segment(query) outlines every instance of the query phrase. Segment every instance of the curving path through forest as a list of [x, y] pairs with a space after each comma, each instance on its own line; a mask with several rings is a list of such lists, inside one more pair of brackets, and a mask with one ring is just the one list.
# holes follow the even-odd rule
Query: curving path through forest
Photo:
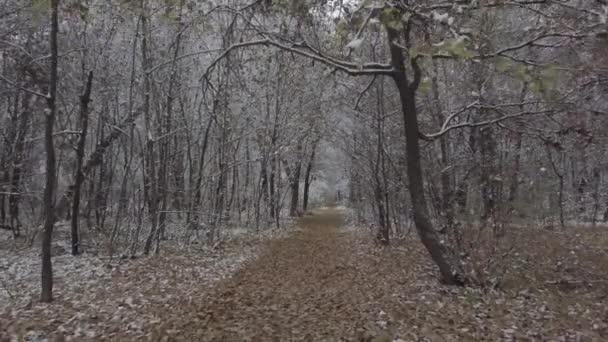
[[[474, 289], [447, 287], [438, 284], [434, 267], [419, 242], [411, 234], [406, 240], [394, 241], [389, 249], [375, 244], [366, 232], [343, 228], [342, 213], [336, 208], [328, 208], [302, 218], [300, 222], [301, 229], [282, 239], [268, 241], [259, 258], [246, 265], [232, 277], [220, 282], [210, 290], [201, 291], [200, 297], [176, 303], [167, 313], [156, 340], [167, 341], [367, 341], [373, 342], [408, 341], [508, 341], [555, 337], [559, 340], [574, 341], [583, 329], [586, 336], [600, 336], [603, 332], [586, 328], [596, 318], [571, 316], [572, 305], [561, 294], [547, 291], [536, 295], [520, 290], [487, 292]], [[605, 307], [598, 306], [594, 317], [602, 317], [596, 312], [605, 311]]]
[[[381, 320], [383, 314], [379, 306], [384, 293], [374, 289], [376, 283], [384, 281], [373, 270], [382, 263], [371, 256], [365, 251], [358, 251], [360, 243], [352, 233], [341, 230], [343, 216], [336, 208], [317, 210], [313, 216], [302, 217], [300, 224], [301, 229], [285, 239], [271, 241], [257, 261], [246, 266], [231, 278], [220, 284], [205, 297], [197, 319], [191, 322], [183, 321], [174, 338], [181, 340], [256, 341], [282, 341], [299, 340], [310, 341], [346, 339], [351, 340], [367, 340], [382, 333], [386, 323]], [[199, 325], [200, 329], [186, 329], [190, 323]]]

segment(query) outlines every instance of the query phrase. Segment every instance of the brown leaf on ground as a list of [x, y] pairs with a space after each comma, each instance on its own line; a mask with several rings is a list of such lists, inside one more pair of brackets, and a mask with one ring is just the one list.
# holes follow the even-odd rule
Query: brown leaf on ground
[[[143, 273], [113, 271], [106, 290], [96, 294], [94, 298], [106, 297], [111, 305], [100, 306], [102, 310], [83, 309], [83, 303], [68, 308], [65, 302], [46, 307], [40, 305], [1, 316], [0, 330], [10, 331], [11, 321], [27, 319], [29, 330], [53, 333], [61, 327], [73, 327], [63, 319], [68, 317], [79, 326], [86, 324], [88, 330], [66, 334], [66, 340], [117, 341], [143, 340], [156, 341], [484, 341], [608, 341], [608, 308], [606, 301], [606, 287], [598, 277], [608, 262], [604, 253], [590, 251], [600, 249], [601, 237], [547, 236], [535, 231], [517, 231], [514, 236], [525, 240], [520, 243], [505, 278], [509, 281], [499, 290], [446, 287], [438, 284], [434, 267], [419, 242], [412, 238], [394, 242], [391, 247], [380, 247], [367, 234], [342, 228], [342, 215], [338, 210], [328, 209], [302, 218], [300, 230], [284, 238], [261, 242], [261, 251], [257, 259], [249, 260], [231, 276], [209, 286], [203, 280], [199, 286], [194, 279], [223, 259], [207, 260], [208, 265], [192, 275], [200, 261], [183, 256], [140, 262]], [[532, 248], [535, 239], [544, 243], [543, 248]], [[570, 241], [570, 248], [556, 247]], [[52, 318], [58, 307], [63, 314]], [[237, 255], [238, 248], [227, 248]]]

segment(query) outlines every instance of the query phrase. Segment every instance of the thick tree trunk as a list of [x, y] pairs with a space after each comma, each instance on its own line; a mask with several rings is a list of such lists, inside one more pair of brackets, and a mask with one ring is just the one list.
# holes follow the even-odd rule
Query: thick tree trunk
[[420, 76], [420, 70], [415, 59], [411, 61], [416, 75], [413, 83], [409, 83], [406, 74], [403, 50], [393, 42], [399, 41], [399, 31], [387, 26], [388, 39], [390, 46], [391, 62], [395, 70], [393, 77], [399, 93], [405, 128], [407, 167], [407, 174], [409, 186], [409, 191], [413, 208], [415, 226], [422, 242], [439, 269], [443, 282], [450, 285], [463, 285], [464, 281], [458, 271], [457, 264], [445, 246], [440, 242], [439, 237], [432, 224], [429, 215], [425, 196], [424, 183], [422, 173], [417, 110], [415, 100], [415, 96]]

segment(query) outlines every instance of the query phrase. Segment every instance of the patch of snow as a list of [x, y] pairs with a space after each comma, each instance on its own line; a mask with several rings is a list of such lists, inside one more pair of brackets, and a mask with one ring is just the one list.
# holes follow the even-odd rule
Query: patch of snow
[[161, 251], [161, 255], [131, 259], [119, 258], [111, 261], [106, 257], [89, 254], [73, 257], [62, 243], [54, 244], [60, 254], [53, 257], [54, 285], [54, 301], [51, 305], [39, 303], [40, 269], [40, 256], [37, 247], [21, 250], [0, 250], [0, 332], [4, 330], [13, 334], [27, 334], [26, 341], [45, 341], [55, 339], [46, 332], [39, 332], [27, 322], [59, 322], [58, 326], [54, 324], [55, 333], [62, 334], [67, 341], [72, 340], [93, 339], [99, 336], [106, 336], [112, 328], [135, 339], [147, 336], [160, 324], [158, 312], [170, 309], [177, 299], [194, 298], [218, 282], [231, 276], [246, 264], [256, 259], [260, 252], [260, 243], [250, 243], [255, 240], [280, 238], [294, 231], [293, 221], [284, 223], [281, 230], [268, 230], [253, 234], [253, 230], [238, 228], [232, 230], [231, 234], [240, 238], [233, 243], [227, 243], [216, 249], [196, 245], [184, 246], [167, 244]]
[[360, 48], [364, 40], [360, 38], [355, 38], [357, 39], [354, 39], [346, 45], [346, 48], [349, 49], [356, 49]]
[[[438, 22], [443, 23], [448, 23], [449, 25], [450, 17], [448, 13], [444, 13], [442, 14], [436, 11], [433, 11], [432, 14], [432, 19]], [[453, 17], [452, 20], [453, 22]]]

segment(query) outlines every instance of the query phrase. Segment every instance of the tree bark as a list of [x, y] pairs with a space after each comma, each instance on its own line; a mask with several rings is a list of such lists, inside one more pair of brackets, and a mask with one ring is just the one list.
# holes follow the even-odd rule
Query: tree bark
[[21, 181], [23, 174], [23, 164], [25, 148], [25, 137], [28, 131], [31, 113], [30, 103], [32, 100], [32, 95], [26, 94], [23, 99], [22, 110], [19, 119], [19, 125], [16, 129], [16, 133], [14, 147], [12, 153], [12, 171], [5, 176], [10, 176], [10, 191], [12, 194], [8, 196], [10, 223], [14, 237], [18, 237], [20, 234], [21, 223], [20, 218], [20, 206], [21, 198], [20, 194], [21, 188]]
[[289, 169], [287, 161], [284, 162], [287, 172], [289, 179], [289, 183], [291, 191], [290, 212], [290, 216], [293, 217], [298, 216], [299, 190], [301, 170], [302, 163], [301, 162], [301, 155], [302, 149], [301, 145], [298, 145], [297, 150], [297, 160], [293, 169], [294, 170]]
[[[155, 141], [153, 135], [153, 131], [151, 113], [151, 84], [150, 75], [146, 74], [144, 77], [144, 111], [146, 138], [144, 162], [145, 175], [144, 180], [144, 189], [147, 194], [149, 215], [151, 220], [151, 227], [144, 246], [144, 254], [148, 255], [151, 249], [154, 238], [156, 236], [158, 227], [158, 181], [156, 169], [156, 164]], [[148, 40], [149, 34], [145, 9], [145, 0], [142, 0], [141, 4], [142, 42], [142, 61], [143, 67], [146, 71], [150, 67], [150, 63], [148, 53]]]
[[81, 132], [77, 143], [76, 158], [76, 167], [72, 192], [73, 194], [71, 216], [71, 239], [72, 255], [76, 256], [80, 254], [80, 242], [78, 224], [80, 209], [80, 200], [81, 186], [85, 178], [82, 169], [85, 151], [86, 140], [88, 129], [89, 104], [90, 100], [93, 77], [93, 72], [91, 71], [88, 76], [84, 92], [80, 99], [80, 126]]
[[59, 29], [58, 20], [59, 0], [51, 0], [51, 4], [50, 8], [51, 14], [50, 53], [50, 66], [49, 89], [47, 100], [48, 111], [45, 120], [45, 139], [46, 161], [46, 171], [44, 197], [44, 227], [42, 243], [41, 295], [41, 301], [46, 303], [53, 301], [53, 275], [51, 255], [51, 248], [53, 228], [55, 220], [54, 213], [54, 204], [56, 177], [56, 165], [53, 135], [53, 131], [56, 113], [56, 100], [58, 77], [58, 33]]
[[[553, 157], [552, 151], [551, 151], [550, 147], [547, 147], [547, 155], [551, 165], [554, 173], [558, 178], [559, 182], [558, 195], [558, 201], [559, 217], [560, 227], [565, 229], [564, 206], [563, 196], [564, 184], [564, 176], [563, 172], [560, 172], [559, 168], [556, 163]], [[563, 155], [559, 158], [563, 161]]]
[[387, 33], [391, 56], [391, 63], [394, 69], [393, 79], [398, 89], [405, 129], [407, 165], [407, 172], [409, 187], [409, 191], [413, 208], [415, 226], [423, 244], [438, 267], [444, 283], [450, 285], [464, 285], [464, 280], [459, 272], [455, 261], [447, 249], [441, 242], [430, 220], [425, 195], [421, 164], [421, 157], [419, 139], [419, 132], [417, 112], [415, 97], [420, 80], [420, 70], [415, 57], [411, 62], [415, 74], [413, 82], [409, 83], [404, 63], [404, 55], [401, 47], [393, 43], [399, 41], [399, 31], [386, 25]]
[[312, 146], [312, 150], [310, 156], [305, 173], [304, 181], [303, 198], [303, 212], [306, 212], [308, 209], [309, 199], [309, 195], [310, 187], [312, 179], [312, 171], [314, 164], [316, 151], [318, 140], [316, 140]]

